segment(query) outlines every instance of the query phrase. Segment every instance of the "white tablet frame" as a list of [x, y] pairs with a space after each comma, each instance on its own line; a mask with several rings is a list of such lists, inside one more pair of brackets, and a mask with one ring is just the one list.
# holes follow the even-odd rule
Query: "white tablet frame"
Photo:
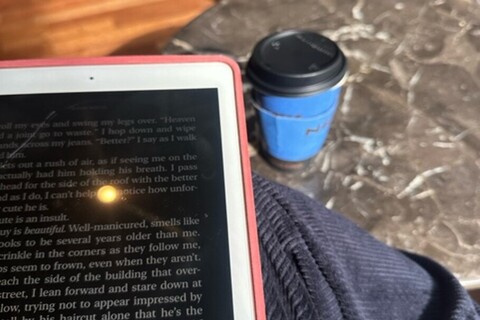
[[244, 191], [236, 105], [234, 76], [231, 67], [225, 62], [201, 62], [129, 64], [89, 65], [21, 67], [0, 69], [0, 95], [56, 93], [103, 92], [191, 89], [217, 88], [218, 93], [223, 162], [225, 183], [230, 263], [234, 319], [245, 320], [255, 319], [255, 306], [249, 245]]

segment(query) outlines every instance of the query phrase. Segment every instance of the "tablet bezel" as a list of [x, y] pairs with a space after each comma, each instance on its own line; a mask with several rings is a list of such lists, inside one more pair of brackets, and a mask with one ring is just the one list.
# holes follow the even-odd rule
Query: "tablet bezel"
[[141, 90], [198, 89], [217, 88], [219, 97], [219, 111], [221, 122], [222, 150], [225, 179], [225, 194], [226, 198], [233, 306], [235, 319], [264, 319], [264, 307], [257, 234], [256, 230], [246, 135], [241, 93], [240, 73], [235, 63], [229, 59], [219, 56], [162, 56], [158, 57], [127, 57], [57, 60], [40, 60], [0, 62], [0, 95], [48, 93], [130, 91]]

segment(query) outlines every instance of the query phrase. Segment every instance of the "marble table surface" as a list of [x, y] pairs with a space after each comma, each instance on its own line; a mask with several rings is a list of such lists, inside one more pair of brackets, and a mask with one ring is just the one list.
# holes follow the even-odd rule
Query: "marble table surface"
[[[426, 255], [438, 261], [455, 273], [467, 288], [480, 287], [480, 0], [387, 1], [383, 0], [336, 1], [332, 0], [224, 0], [208, 11], [176, 35], [165, 49], [163, 53], [222, 53], [230, 55], [244, 68], [255, 42], [270, 33], [291, 28], [307, 29], [319, 32], [337, 42], [348, 58], [350, 74], [327, 142], [324, 148], [305, 170], [289, 173], [274, 170], [258, 153], [254, 129], [251, 138], [252, 167], [256, 172], [301, 191], [354, 221], [380, 240], [392, 246]], [[253, 112], [248, 102], [249, 86], [246, 82], [245, 87], [249, 125], [254, 121]]]

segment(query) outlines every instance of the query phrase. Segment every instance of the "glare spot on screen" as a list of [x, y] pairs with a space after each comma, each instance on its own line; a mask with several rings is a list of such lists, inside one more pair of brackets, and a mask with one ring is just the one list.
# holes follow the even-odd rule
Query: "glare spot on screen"
[[100, 187], [97, 192], [97, 197], [100, 202], [105, 203], [111, 203], [117, 200], [118, 196], [118, 192], [115, 187], [114, 187], [110, 185], [106, 185], [101, 187]]

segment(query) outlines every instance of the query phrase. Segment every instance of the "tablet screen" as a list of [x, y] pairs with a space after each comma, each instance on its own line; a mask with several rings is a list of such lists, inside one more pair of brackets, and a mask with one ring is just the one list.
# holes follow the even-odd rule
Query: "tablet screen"
[[233, 319], [223, 162], [222, 157], [218, 98], [216, 89], [183, 89], [175, 90], [41, 94], [0, 96], [0, 316], [14, 315], [38, 318], [55, 315], [55, 319]]

